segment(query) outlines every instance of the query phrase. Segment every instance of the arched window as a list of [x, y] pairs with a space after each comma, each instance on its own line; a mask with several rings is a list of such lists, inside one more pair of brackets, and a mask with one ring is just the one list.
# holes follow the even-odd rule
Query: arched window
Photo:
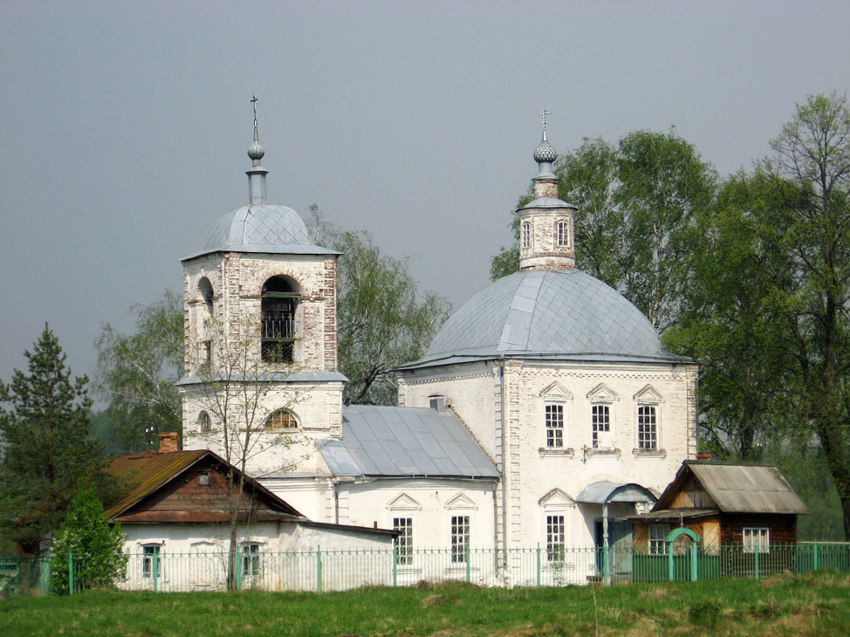
[[293, 430], [298, 428], [298, 423], [295, 414], [291, 411], [287, 409], [279, 409], [271, 414], [266, 421], [266, 429], [283, 430]]
[[211, 420], [209, 415], [204, 409], [198, 414], [198, 419], [199, 429], [202, 434], [210, 432], [211, 426]]
[[198, 283], [198, 290], [206, 306], [209, 317], [213, 317], [213, 300], [214, 294], [212, 286], [208, 278], [203, 276]]
[[261, 312], [261, 323], [262, 359], [267, 362], [280, 363], [292, 363], [295, 334], [295, 320], [297, 303], [300, 297], [300, 293], [297, 283], [290, 279], [282, 276], [275, 276], [266, 281], [262, 289]]

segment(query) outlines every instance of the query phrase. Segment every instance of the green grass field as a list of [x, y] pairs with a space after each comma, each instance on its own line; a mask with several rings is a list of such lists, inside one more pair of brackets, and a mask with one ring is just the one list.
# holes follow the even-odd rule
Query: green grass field
[[850, 577], [826, 573], [803, 576], [774, 576], [765, 580], [728, 580], [711, 582], [631, 585], [608, 588], [578, 587], [555, 589], [485, 589], [463, 584], [423, 585], [410, 588], [372, 588], [343, 593], [268, 593], [260, 592], [164, 594], [91, 591], [71, 597], [20, 597], [0, 600], [0, 635], [70, 635], [205, 636], [242, 634], [259, 635], [378, 635], [400, 637], [419, 635], [459, 636], [616, 635], [850, 635]]

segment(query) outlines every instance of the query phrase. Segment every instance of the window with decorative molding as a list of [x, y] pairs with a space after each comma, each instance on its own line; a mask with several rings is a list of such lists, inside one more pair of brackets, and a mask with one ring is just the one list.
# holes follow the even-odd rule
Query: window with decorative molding
[[562, 404], [550, 404], [545, 406], [546, 445], [550, 449], [559, 449], [564, 447], [564, 409]]
[[452, 563], [466, 563], [470, 542], [470, 516], [451, 516], [451, 559]]
[[639, 405], [637, 413], [638, 427], [638, 449], [646, 451], [654, 451], [658, 449], [657, 433], [657, 413], [655, 405]]
[[408, 517], [397, 517], [393, 519], [393, 529], [401, 533], [394, 538], [394, 544], [396, 555], [396, 563], [399, 565], [409, 565], [413, 563], [413, 519]]
[[546, 515], [546, 527], [547, 531], [546, 538], [546, 554], [548, 562], [563, 562], [565, 558], [565, 517], [562, 515]]
[[610, 417], [610, 405], [606, 404], [592, 404], [592, 448], [613, 448], [613, 438], [611, 434]]

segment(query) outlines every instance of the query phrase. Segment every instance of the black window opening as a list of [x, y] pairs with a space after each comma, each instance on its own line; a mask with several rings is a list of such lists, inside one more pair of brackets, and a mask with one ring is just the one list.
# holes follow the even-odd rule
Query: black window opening
[[282, 277], [272, 277], [263, 285], [261, 305], [261, 335], [262, 357], [263, 361], [277, 363], [293, 363], [295, 332], [295, 316], [297, 304], [300, 296], [297, 286], [294, 282]]

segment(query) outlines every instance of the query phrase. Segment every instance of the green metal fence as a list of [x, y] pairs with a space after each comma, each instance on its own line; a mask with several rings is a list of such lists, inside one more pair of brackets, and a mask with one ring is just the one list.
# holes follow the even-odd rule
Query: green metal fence
[[[163, 548], [128, 554], [126, 576], [115, 582], [117, 589], [171, 592], [240, 589], [316, 591], [347, 590], [363, 586], [409, 586], [421, 581], [439, 582], [453, 580], [484, 586], [515, 587], [553, 587], [603, 582], [610, 584], [730, 578], [763, 578], [775, 573], [801, 573], [822, 570], [850, 573], [850, 543], [810, 543], [772, 545], [756, 549], [739, 546], [698, 546], [694, 560], [690, 546], [674, 549], [673, 554], [651, 554], [646, 548], [614, 547], [607, 551], [597, 548], [559, 548], [556, 552], [539, 547], [503, 550], [467, 548], [460, 552], [447, 549], [385, 550], [327, 550], [320, 548], [288, 552], [239, 552], [232, 554], [222, 551], [172, 553]], [[15, 556], [0, 556], [0, 595], [47, 594], [51, 563], [48, 556], [26, 559]], [[74, 594], [88, 588], [82, 576], [87, 556], [73, 555], [68, 557], [67, 577], [60, 578], [67, 589], [59, 592]]]

